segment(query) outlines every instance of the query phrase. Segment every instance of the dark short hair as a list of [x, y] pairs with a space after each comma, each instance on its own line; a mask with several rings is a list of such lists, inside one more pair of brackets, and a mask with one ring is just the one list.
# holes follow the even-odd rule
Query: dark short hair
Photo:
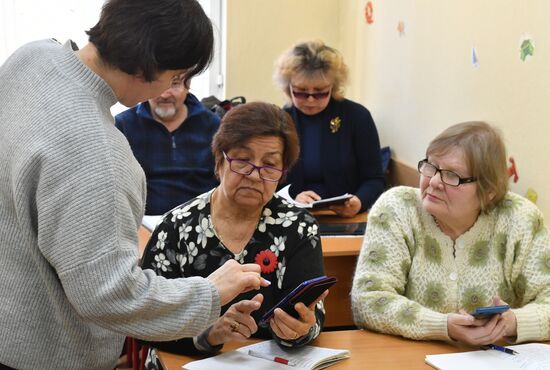
[[470, 176], [477, 178], [477, 196], [480, 202], [481, 210], [485, 212], [490, 211], [506, 194], [508, 190], [508, 173], [506, 161], [506, 148], [500, 133], [496, 128], [484, 122], [472, 121], [452, 125], [431, 141], [426, 151], [426, 157], [433, 155], [444, 155], [456, 148], [463, 150], [467, 168], [471, 171]]
[[103, 62], [132, 75], [142, 74], [145, 81], [152, 82], [158, 73], [167, 70], [186, 69], [185, 81], [187, 81], [207, 68], [213, 56], [213, 32], [212, 25], [199, 3], [195, 0], [107, 0], [103, 6], [98, 23], [86, 32], [91, 43], [95, 45]]
[[212, 146], [212, 150], [215, 160], [215, 170], [216, 176], [224, 160], [223, 152], [227, 152], [231, 149], [243, 145], [254, 138], [261, 137], [278, 137], [282, 139], [283, 143], [283, 165], [286, 170], [290, 169], [294, 164], [298, 158], [300, 151], [297, 132], [293, 121], [289, 114], [276, 105], [262, 102], [253, 102], [239, 105], [233, 108], [223, 116], [220, 127], [213, 139]]

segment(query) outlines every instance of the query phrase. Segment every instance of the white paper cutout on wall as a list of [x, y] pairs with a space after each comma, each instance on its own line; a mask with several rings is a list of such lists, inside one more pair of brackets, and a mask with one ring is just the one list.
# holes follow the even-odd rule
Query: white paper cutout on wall
[[400, 37], [404, 37], [405, 35], [405, 26], [404, 21], [400, 20], [398, 23], [397, 27], [397, 31], [398, 31]]
[[476, 48], [475, 49], [475, 45], [473, 48], [472, 46], [472, 52], [471, 56], [472, 60], [472, 65], [475, 67], [479, 67], [479, 61]]

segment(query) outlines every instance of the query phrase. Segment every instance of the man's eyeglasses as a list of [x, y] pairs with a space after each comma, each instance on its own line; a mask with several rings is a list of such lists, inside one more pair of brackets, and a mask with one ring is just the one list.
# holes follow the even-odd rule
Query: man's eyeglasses
[[295, 91], [292, 87], [290, 89], [294, 98], [301, 100], [307, 100], [310, 96], [314, 98], [312, 99], [319, 100], [324, 99], [328, 97], [331, 92], [331, 88], [327, 91], [323, 92], [318, 92], [312, 93]]
[[455, 187], [465, 183], [469, 183], [477, 181], [476, 177], [471, 177], [463, 178], [453, 171], [441, 169], [430, 163], [429, 163], [427, 159], [424, 159], [418, 162], [418, 169], [419, 173], [426, 177], [430, 178], [434, 176], [439, 172], [440, 174], [441, 181], [446, 184]]
[[257, 166], [247, 161], [242, 160], [229, 157], [224, 151], [223, 154], [225, 158], [229, 163], [230, 169], [234, 173], [250, 176], [254, 170], [258, 170], [259, 175], [261, 179], [268, 181], [274, 182], [278, 182], [282, 177], [286, 171], [285, 169], [280, 169], [270, 166]]

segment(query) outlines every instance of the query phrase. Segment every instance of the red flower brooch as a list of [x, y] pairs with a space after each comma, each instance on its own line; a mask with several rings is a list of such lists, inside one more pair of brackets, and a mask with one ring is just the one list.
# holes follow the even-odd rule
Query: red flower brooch
[[267, 249], [260, 252], [256, 255], [254, 260], [256, 264], [258, 264], [261, 268], [261, 272], [265, 274], [271, 273], [275, 270], [278, 261], [276, 256], [271, 250]]

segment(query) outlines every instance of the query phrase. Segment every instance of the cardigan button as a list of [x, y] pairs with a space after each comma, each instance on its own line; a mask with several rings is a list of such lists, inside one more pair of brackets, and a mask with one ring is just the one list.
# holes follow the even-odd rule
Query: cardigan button
[[457, 280], [458, 276], [459, 275], [455, 272], [451, 272], [449, 275], [450, 280], [455, 281]]

